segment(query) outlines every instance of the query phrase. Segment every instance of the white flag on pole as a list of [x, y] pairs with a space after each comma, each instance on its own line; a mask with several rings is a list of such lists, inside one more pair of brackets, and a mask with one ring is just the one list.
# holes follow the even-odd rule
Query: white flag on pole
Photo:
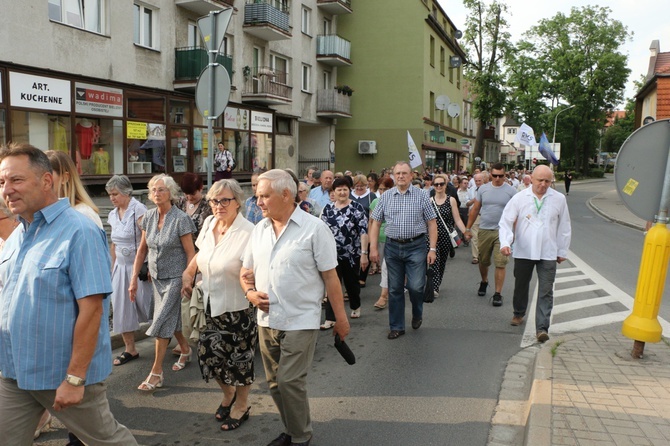
[[529, 126], [527, 124], [523, 123], [520, 127], [518, 131], [516, 137], [514, 141], [525, 146], [529, 146], [529, 147], [537, 145], [535, 138], [533, 129]]
[[422, 165], [422, 160], [419, 152], [408, 130], [407, 133], [408, 142], [409, 158], [409, 163], [412, 169]]

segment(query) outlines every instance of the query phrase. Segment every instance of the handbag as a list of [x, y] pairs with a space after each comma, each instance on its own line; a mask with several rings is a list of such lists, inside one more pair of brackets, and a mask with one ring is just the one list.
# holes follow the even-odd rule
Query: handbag
[[435, 272], [433, 265], [428, 265], [426, 273], [426, 281], [424, 289], [423, 302], [426, 303], [430, 303], [434, 302], [434, 287], [433, 280]]
[[[148, 281], [149, 279], [149, 274], [148, 263], [146, 260], [142, 265], [138, 275], [138, 279], [141, 281]], [[134, 234], [135, 250], [137, 256], [137, 252], [136, 229], [136, 222], [134, 218], [134, 213], [133, 216], [133, 224]]]

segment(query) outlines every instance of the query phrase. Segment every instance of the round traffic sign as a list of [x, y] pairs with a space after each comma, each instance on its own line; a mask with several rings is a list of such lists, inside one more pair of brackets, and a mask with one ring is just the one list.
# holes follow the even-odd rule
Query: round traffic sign
[[[196, 87], [196, 106], [203, 117], [207, 118], [209, 117], [216, 118], [223, 113], [228, 103], [231, 89], [231, 82], [230, 77], [225, 67], [219, 64], [209, 65], [204, 69], [199, 78]], [[213, 75], [214, 81], [214, 90], [211, 89], [211, 81]], [[210, 102], [213, 97], [213, 104]]]
[[614, 172], [617, 191], [625, 206], [638, 217], [651, 222], [660, 209], [660, 201], [663, 188], [670, 147], [670, 120], [659, 120], [639, 128], [624, 142], [617, 157]]

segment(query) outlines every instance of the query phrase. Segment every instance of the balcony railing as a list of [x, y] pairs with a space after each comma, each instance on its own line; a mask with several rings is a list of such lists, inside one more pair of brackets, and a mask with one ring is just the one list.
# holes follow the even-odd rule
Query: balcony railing
[[244, 23], [245, 31], [251, 34], [266, 40], [277, 40], [291, 38], [289, 18], [288, 0], [246, 0], [244, 16]]
[[317, 6], [321, 8], [326, 12], [330, 14], [345, 14], [352, 13], [351, 2], [350, 0], [317, 0]]
[[243, 99], [250, 101], [260, 102], [268, 104], [285, 104], [291, 101], [291, 96], [292, 88], [288, 83], [288, 77], [287, 73], [275, 70], [269, 67], [253, 67], [248, 75], [245, 76], [243, 91], [242, 90]]
[[333, 65], [351, 65], [351, 42], [338, 36], [338, 35], [333, 34], [331, 35], [321, 35], [317, 36], [317, 58], [319, 61]]
[[341, 93], [334, 89], [317, 90], [317, 115], [321, 117], [351, 117], [351, 97]]
[[[198, 79], [203, 69], [209, 64], [209, 57], [206, 49], [197, 47], [184, 47], [175, 49], [175, 80], [182, 81]], [[216, 57], [216, 62], [224, 66], [232, 78], [233, 61], [232, 56], [220, 54]]]

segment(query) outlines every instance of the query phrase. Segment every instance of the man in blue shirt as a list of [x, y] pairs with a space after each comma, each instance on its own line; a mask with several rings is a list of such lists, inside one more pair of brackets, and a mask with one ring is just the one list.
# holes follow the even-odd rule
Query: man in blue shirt
[[252, 223], [256, 224], [263, 219], [262, 211], [257, 203], [256, 190], [257, 187], [259, 174], [255, 173], [251, 175], [252, 196], [248, 198], [245, 202], [245, 218]]
[[334, 175], [332, 171], [328, 170], [324, 170], [321, 174], [320, 178], [321, 182], [321, 186], [313, 188], [310, 192], [309, 197], [311, 199], [317, 204], [318, 204], [320, 208], [324, 208], [330, 201], [330, 189], [332, 185], [334, 179]]
[[71, 208], [67, 199], [59, 200], [53, 186], [54, 182], [50, 162], [42, 151], [30, 145], [12, 145], [0, 154], [0, 190], [10, 210], [18, 216], [21, 224], [6, 241], [0, 257], [0, 282], [4, 285], [0, 297], [0, 431], [5, 445], [30, 445], [39, 419], [44, 409], [57, 413], [60, 421], [86, 444], [137, 445], [130, 431], [115, 420], [109, 409], [104, 381], [111, 371], [111, 349], [107, 323], [109, 307], [107, 296], [111, 293], [110, 260], [105, 234], [87, 217]]

